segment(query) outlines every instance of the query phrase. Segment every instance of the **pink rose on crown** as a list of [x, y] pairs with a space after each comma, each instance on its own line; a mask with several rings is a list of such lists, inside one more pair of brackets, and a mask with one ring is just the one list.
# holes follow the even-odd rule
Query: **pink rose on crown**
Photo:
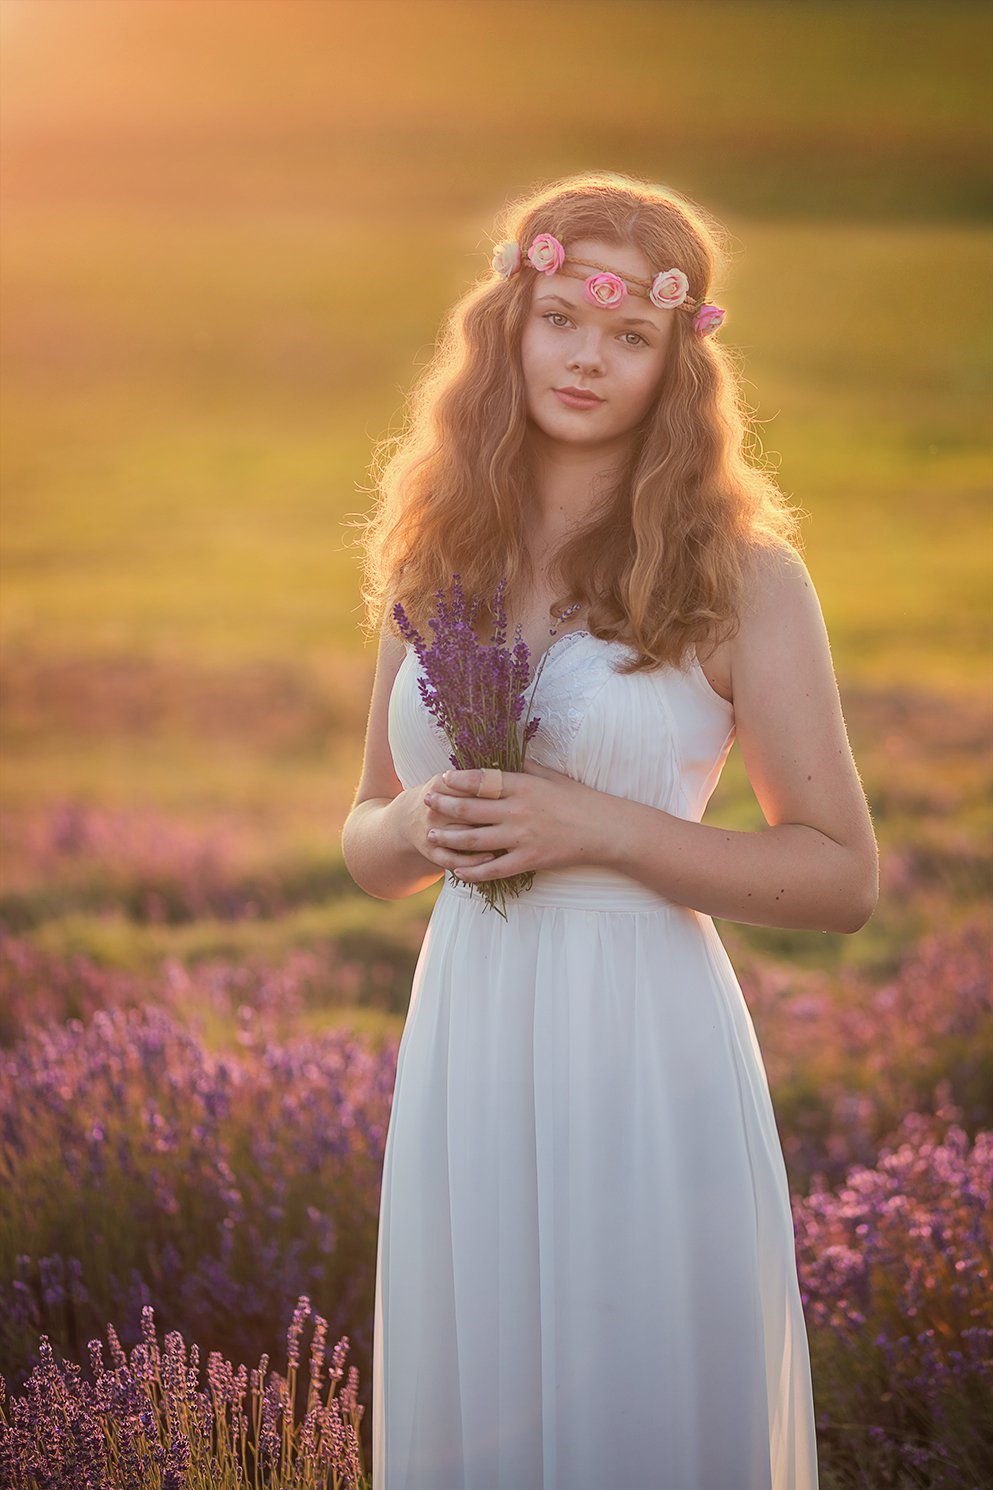
[[519, 244], [514, 241], [504, 241], [495, 246], [491, 266], [494, 271], [506, 280], [519, 270], [521, 262], [521, 252]]
[[705, 337], [720, 327], [725, 317], [725, 311], [716, 305], [704, 303], [698, 309], [693, 318], [693, 329], [698, 337]]
[[605, 308], [611, 308], [621, 303], [627, 295], [627, 287], [620, 277], [609, 271], [587, 277], [584, 286], [585, 297], [593, 304]]
[[556, 273], [564, 262], [566, 256], [564, 246], [552, 234], [540, 234], [533, 240], [528, 251], [528, 258], [533, 267], [539, 272], [549, 275]]
[[684, 302], [687, 296], [689, 287], [687, 276], [681, 271], [674, 268], [656, 275], [650, 288], [650, 300], [659, 308], [676, 308]]

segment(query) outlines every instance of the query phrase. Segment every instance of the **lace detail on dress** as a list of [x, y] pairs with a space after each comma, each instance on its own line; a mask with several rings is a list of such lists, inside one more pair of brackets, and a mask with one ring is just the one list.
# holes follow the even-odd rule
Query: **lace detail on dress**
[[[552, 768], [566, 772], [571, 748], [591, 704], [613, 672], [607, 649], [627, 646], [623, 643], [594, 637], [589, 631], [578, 630], [561, 636], [546, 650], [544, 666], [534, 690], [531, 717], [538, 716], [540, 724], [528, 750], [529, 756]], [[574, 644], [586, 637], [600, 647], [602, 665], [591, 664], [587, 649]]]

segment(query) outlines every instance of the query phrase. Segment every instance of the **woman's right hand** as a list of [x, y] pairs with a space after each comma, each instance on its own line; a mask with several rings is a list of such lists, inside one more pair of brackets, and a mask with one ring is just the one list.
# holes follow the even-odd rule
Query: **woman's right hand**
[[443, 780], [443, 773], [439, 773], [420, 785], [406, 789], [402, 794], [405, 810], [403, 820], [404, 833], [411, 846], [424, 858], [444, 869], [456, 869], [489, 862], [496, 856], [493, 852], [465, 852], [442, 846], [428, 839], [429, 829], [454, 826], [454, 819], [430, 807], [424, 800], [428, 794], [451, 793]]

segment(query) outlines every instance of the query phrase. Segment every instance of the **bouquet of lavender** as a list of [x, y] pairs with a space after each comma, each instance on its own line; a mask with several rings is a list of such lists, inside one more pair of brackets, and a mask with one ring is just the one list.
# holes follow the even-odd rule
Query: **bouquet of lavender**
[[[504, 602], [507, 580], [500, 580], [491, 608], [495, 623], [490, 645], [480, 644], [473, 630], [481, 601], [476, 596], [467, 610], [459, 574], [454, 574], [450, 602], [442, 588], [437, 591], [438, 615], [428, 622], [436, 637], [429, 646], [410, 622], [400, 602], [393, 607], [393, 615], [404, 638], [414, 645], [423, 673], [418, 682], [423, 701], [454, 747], [449, 758], [455, 769], [496, 768], [518, 773], [522, 768], [527, 746], [539, 726], [540, 716], [530, 717], [533, 695], [521, 730], [520, 723], [530, 679], [530, 654], [518, 625], [514, 647], [506, 647], [507, 622]], [[503, 906], [508, 895], [516, 896], [531, 887], [535, 873], [531, 871], [470, 886], [507, 919]], [[545, 659], [543, 655], [533, 682], [537, 682]]]

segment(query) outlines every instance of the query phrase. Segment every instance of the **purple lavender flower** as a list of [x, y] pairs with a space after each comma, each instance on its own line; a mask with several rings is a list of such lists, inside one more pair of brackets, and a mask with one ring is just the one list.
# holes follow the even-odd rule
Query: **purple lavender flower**
[[[5, 1392], [0, 1389], [0, 1484], [43, 1490], [90, 1486], [116, 1490], [143, 1490], [153, 1482], [165, 1490], [182, 1490], [187, 1484], [253, 1484], [262, 1490], [288, 1486], [333, 1484], [343, 1490], [369, 1490], [362, 1462], [360, 1431], [363, 1410], [357, 1399], [358, 1374], [350, 1365], [347, 1386], [322, 1402], [319, 1382], [310, 1380], [306, 1415], [296, 1424], [292, 1389], [287, 1379], [268, 1371], [269, 1357], [263, 1353], [257, 1370], [237, 1369], [217, 1351], [208, 1352], [208, 1391], [200, 1390], [199, 1346], [187, 1348], [180, 1332], [168, 1332], [160, 1351], [151, 1309], [142, 1318], [143, 1340], [133, 1348], [130, 1364], [105, 1367], [101, 1340], [88, 1343], [94, 1382], [87, 1382], [75, 1362], [57, 1360], [47, 1335], [40, 1338], [39, 1362], [25, 1383], [24, 1396], [12, 1396], [5, 1415]], [[299, 1344], [299, 1329], [311, 1307], [302, 1295], [289, 1330]], [[324, 1355], [327, 1323], [318, 1317], [320, 1326], [310, 1355], [313, 1362]], [[333, 1358], [342, 1369], [349, 1342], [344, 1335], [333, 1348]], [[162, 1373], [150, 1378], [144, 1370], [150, 1357], [162, 1362]], [[250, 1417], [243, 1404], [250, 1391]]]
[[[547, 651], [532, 680], [529, 649], [518, 624], [513, 648], [507, 648], [506, 577], [500, 580], [490, 608], [495, 623], [489, 645], [479, 643], [474, 629], [481, 601], [477, 595], [467, 607], [459, 573], [453, 576], [450, 600], [443, 589], [436, 591], [437, 615], [428, 622], [435, 639], [429, 646], [398, 602], [392, 610], [400, 632], [414, 648], [422, 669], [418, 684], [422, 700], [453, 746], [449, 760], [456, 769], [496, 767], [516, 773], [522, 769], [527, 747], [537, 731], [541, 716], [530, 717], [531, 704], [526, 695], [541, 673]], [[503, 901], [532, 887], [534, 871], [469, 887], [506, 918]], [[528, 706], [522, 730], [520, 726], [526, 702]]]

